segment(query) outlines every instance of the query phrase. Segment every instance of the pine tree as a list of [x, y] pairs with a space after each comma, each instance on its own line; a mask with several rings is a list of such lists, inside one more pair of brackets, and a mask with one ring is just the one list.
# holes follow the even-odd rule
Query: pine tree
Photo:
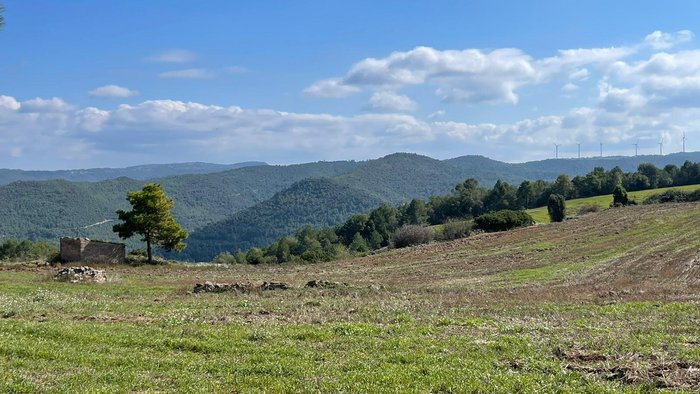
[[113, 231], [118, 233], [119, 237], [125, 239], [129, 238], [136, 234], [142, 235], [142, 239], [146, 244], [147, 248], [148, 262], [152, 264], [152, 245], [159, 245], [168, 250], [180, 251], [187, 246], [182, 241], [188, 237], [188, 232], [180, 226], [170, 212], [174, 205], [171, 199], [169, 199], [159, 184], [146, 184], [141, 191], [127, 192], [127, 199], [133, 207], [131, 211], [117, 210], [117, 215], [123, 222], [113, 226]]

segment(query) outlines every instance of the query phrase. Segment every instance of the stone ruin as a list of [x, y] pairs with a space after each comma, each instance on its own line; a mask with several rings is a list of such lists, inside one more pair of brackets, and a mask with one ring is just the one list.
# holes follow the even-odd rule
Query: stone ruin
[[75, 283], [83, 282], [100, 283], [106, 283], [107, 278], [104, 270], [98, 270], [87, 266], [81, 267], [68, 267], [60, 270], [54, 275], [54, 280]]
[[350, 286], [346, 283], [336, 282], [331, 281], [319, 280], [311, 280], [306, 283], [305, 287], [308, 288], [332, 288], [345, 287]]
[[91, 240], [86, 238], [76, 238], [64, 237], [60, 239], [60, 257], [62, 262], [78, 262], [101, 263], [111, 263], [115, 264], [124, 263], [126, 255], [125, 252], [126, 248], [124, 243], [117, 243]]
[[265, 282], [258, 286], [256, 286], [250, 283], [214, 283], [208, 281], [202, 284], [197, 284], [194, 286], [193, 293], [217, 293], [234, 291], [241, 292], [249, 292], [259, 290], [263, 291], [276, 290], [286, 290], [291, 288], [289, 284], [282, 282]]

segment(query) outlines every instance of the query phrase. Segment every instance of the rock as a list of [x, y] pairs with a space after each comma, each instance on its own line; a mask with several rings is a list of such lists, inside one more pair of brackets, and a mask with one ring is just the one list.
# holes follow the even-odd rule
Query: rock
[[235, 283], [223, 284], [207, 281], [202, 284], [196, 284], [193, 289], [193, 293], [217, 293], [224, 292], [237, 291], [241, 292], [250, 291], [253, 287], [250, 283]]
[[54, 280], [70, 282], [71, 283], [85, 282], [102, 283], [106, 283], [107, 278], [104, 270], [97, 270], [87, 266], [81, 267], [70, 267], [59, 270], [54, 276]]
[[307, 288], [330, 288], [347, 287], [348, 285], [347, 283], [335, 282], [331, 281], [319, 280], [312, 280], [308, 282], [307, 282], [305, 286]]
[[260, 289], [264, 291], [269, 290], [285, 290], [290, 289], [290, 285], [286, 283], [282, 282], [264, 282], [260, 287]]

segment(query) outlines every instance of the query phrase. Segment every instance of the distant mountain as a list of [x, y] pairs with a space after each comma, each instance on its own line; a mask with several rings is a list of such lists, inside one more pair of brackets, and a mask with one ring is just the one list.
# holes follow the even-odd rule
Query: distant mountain
[[200, 174], [217, 172], [252, 166], [268, 165], [263, 162], [250, 161], [233, 164], [216, 164], [196, 162], [188, 163], [158, 164], [142, 165], [123, 168], [100, 168], [69, 170], [45, 171], [29, 171], [13, 169], [0, 169], [0, 186], [16, 181], [45, 180], [64, 179], [62, 180], [91, 182], [124, 177], [142, 180], [186, 174]]
[[445, 163], [460, 169], [465, 174], [470, 174], [484, 186], [491, 186], [499, 179], [516, 185], [525, 180], [535, 180], [539, 179], [552, 180], [561, 174], [566, 174], [572, 177], [586, 174], [596, 167], [602, 167], [608, 170], [618, 166], [625, 172], [636, 171], [640, 163], [651, 163], [659, 167], [663, 167], [668, 164], [682, 165], [686, 160], [700, 162], [700, 152], [688, 152], [664, 155], [617, 156], [585, 158], [550, 159], [520, 163], [506, 163], [494, 160], [481, 156], [465, 156], [444, 160]]
[[379, 205], [381, 200], [366, 193], [328, 178], [313, 178], [303, 180], [276, 194], [270, 199], [241, 211], [225, 220], [208, 225], [192, 233], [187, 241], [188, 246], [177, 258], [192, 259], [198, 261], [208, 261], [217, 254], [224, 251], [246, 250], [254, 246], [263, 246], [282, 236], [291, 234], [306, 225], [317, 226], [330, 226], [346, 220], [353, 214], [366, 212]]
[[[0, 222], [0, 238], [20, 238], [57, 240], [60, 236], [81, 235], [96, 239], [116, 240], [109, 223], [82, 229], [81, 227], [116, 217], [115, 210], [129, 208], [126, 198], [126, 192], [141, 189], [145, 181], [125, 178], [95, 182], [70, 182], [62, 180], [40, 181], [19, 181], [0, 187], [0, 211], [2, 215]], [[160, 183], [175, 203], [174, 216], [189, 231], [193, 231], [210, 223], [222, 220], [241, 210], [268, 199], [278, 192], [301, 180], [313, 177], [332, 177], [351, 171], [361, 164], [357, 162], [320, 162], [287, 166], [264, 166], [248, 167], [211, 174], [185, 175], [149, 180]]]

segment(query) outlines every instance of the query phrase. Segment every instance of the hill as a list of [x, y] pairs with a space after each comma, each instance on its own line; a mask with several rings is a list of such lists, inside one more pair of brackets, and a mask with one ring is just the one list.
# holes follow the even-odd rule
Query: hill
[[100, 168], [69, 170], [43, 171], [29, 171], [14, 169], [0, 169], [0, 186], [16, 181], [45, 180], [54, 180], [59, 179], [80, 182], [90, 182], [125, 177], [142, 180], [186, 174], [199, 174], [217, 172], [246, 167], [266, 165], [266, 163], [252, 161], [233, 164], [216, 164], [196, 162], [186, 163], [158, 164], [141, 165], [122, 168]]
[[448, 193], [453, 188], [455, 184], [464, 179], [466, 172], [438, 160], [416, 154], [404, 153], [397, 153], [374, 160], [369, 160], [353, 171], [336, 177], [338, 181], [368, 193], [384, 201], [392, 203], [401, 203], [414, 198], [426, 199], [432, 195]]
[[[107, 266], [108, 283], [97, 285], [49, 281], [56, 269], [28, 264], [0, 264], [0, 344], [4, 357], [0, 359], [0, 392], [209, 392], [213, 389], [228, 392], [500, 392], [542, 393], [547, 392], [629, 393], [652, 392], [697, 393], [700, 388], [698, 337], [700, 274], [697, 246], [700, 242], [700, 204], [664, 204], [607, 210], [570, 221], [385, 252], [361, 258], [314, 264], [216, 266], [212, 265]], [[259, 284], [278, 280], [291, 285], [287, 290], [192, 294], [193, 285], [206, 282]], [[305, 288], [310, 280], [338, 282], [324, 288]]]
[[[59, 236], [80, 235], [96, 239], [117, 240], [109, 224], [86, 228], [82, 227], [107, 219], [114, 219], [116, 209], [127, 209], [126, 192], [141, 189], [145, 181], [122, 178], [97, 182], [70, 182], [61, 180], [16, 182], [0, 187], [0, 212], [4, 213], [0, 224], [0, 237], [9, 238], [47, 239], [56, 242]], [[207, 224], [221, 220], [241, 210], [267, 199], [296, 182], [311, 177], [334, 176], [350, 171], [360, 164], [354, 162], [320, 162], [289, 166], [256, 166], [209, 174], [185, 175], [149, 180], [160, 183], [175, 203], [174, 215], [181, 224], [191, 232]]]
[[228, 219], [208, 225], [192, 233], [187, 241], [188, 245], [187, 249], [175, 257], [200, 261], [209, 261], [217, 254], [224, 251], [246, 250], [254, 246], [263, 246], [282, 236], [293, 234], [299, 229], [305, 226], [331, 226], [347, 219], [353, 214], [365, 212], [377, 206], [381, 200], [368, 194], [337, 182], [328, 178], [313, 178], [303, 180], [278, 193], [268, 200], [236, 213]]

